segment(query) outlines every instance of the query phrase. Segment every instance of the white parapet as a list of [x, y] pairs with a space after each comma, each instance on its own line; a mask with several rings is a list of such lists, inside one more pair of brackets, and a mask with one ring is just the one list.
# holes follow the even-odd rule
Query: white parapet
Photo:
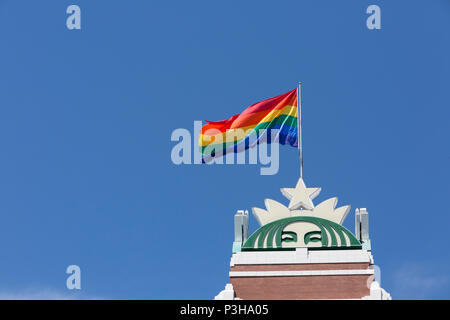
[[371, 253], [365, 250], [309, 250], [306, 248], [297, 248], [296, 250], [288, 251], [243, 251], [234, 253], [231, 258], [230, 266], [239, 265], [266, 264], [303, 264], [326, 263], [368, 263], [373, 264], [373, 259]]

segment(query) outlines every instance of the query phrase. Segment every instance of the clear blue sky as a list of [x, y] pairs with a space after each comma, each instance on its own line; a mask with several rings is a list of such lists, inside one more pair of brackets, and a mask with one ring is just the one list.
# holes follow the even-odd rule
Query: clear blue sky
[[[259, 176], [259, 166], [177, 166], [171, 163], [171, 132], [178, 127], [192, 130], [193, 120], [221, 120], [240, 112], [254, 102], [292, 90], [300, 79], [303, 84], [304, 175], [307, 186], [322, 186], [318, 202], [337, 195], [340, 205], [353, 205], [345, 225], [353, 231], [354, 208], [368, 207], [375, 262], [382, 270], [382, 285], [395, 298], [450, 298], [449, 210], [450, 180], [449, 120], [450, 116], [450, 4], [449, 0], [417, 1], [219, 1], [90, 1], [84, 0], [24, 1], [0, 0], [0, 261], [0, 297], [18, 296], [127, 299], [212, 299], [227, 282], [233, 235], [233, 216], [236, 210], [263, 206], [264, 197], [283, 201], [279, 187], [293, 187], [298, 177], [298, 157], [296, 148], [281, 146], [281, 169], [275, 176]], [[74, 293], [65, 289], [65, 268], [72, 263], [82, 267], [82, 291]], [[82, 9], [82, 31], [69, 31], [66, 27], [66, 7], [74, 2]], [[382, 30], [371, 31], [366, 28], [366, 7], [371, 4], [380, 5]], [[252, 218], [252, 232], [257, 225]]]

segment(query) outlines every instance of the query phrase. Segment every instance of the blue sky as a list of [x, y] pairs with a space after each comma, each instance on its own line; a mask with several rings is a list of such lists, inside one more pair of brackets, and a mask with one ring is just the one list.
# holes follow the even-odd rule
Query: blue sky
[[[301, 79], [303, 98], [304, 178], [307, 185], [323, 187], [317, 202], [337, 195], [340, 205], [349, 204], [353, 207], [344, 225], [353, 230], [354, 208], [368, 207], [374, 258], [382, 273], [382, 286], [396, 299], [450, 299], [450, 269], [448, 200], [450, 192], [449, 146], [450, 4], [448, 0], [420, 1], [195, 1], [22, 1], [0, 0], [0, 220], [0, 297], [33, 297], [137, 299], [212, 299], [226, 283], [233, 236], [233, 216], [236, 210], [263, 206], [264, 197], [284, 201], [278, 188], [294, 186], [298, 178], [298, 150], [282, 145], [279, 174], [261, 177], [257, 165], [226, 166], [174, 165], [170, 159], [172, 131], [177, 128], [193, 129], [193, 120], [222, 120], [240, 112], [252, 103], [292, 90]], [[81, 266], [83, 290], [76, 292], [66, 290], [66, 266], [73, 264]], [[82, 29], [70, 31], [66, 28], [66, 7], [74, 2], [82, 9]], [[371, 4], [380, 5], [382, 30], [367, 30], [365, 9]], [[257, 225], [252, 218], [252, 232]]]

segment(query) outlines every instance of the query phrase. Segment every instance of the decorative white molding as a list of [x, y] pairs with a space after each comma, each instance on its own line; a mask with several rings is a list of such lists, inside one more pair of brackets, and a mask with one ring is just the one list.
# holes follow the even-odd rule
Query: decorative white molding
[[364, 297], [360, 299], [365, 300], [392, 300], [392, 299], [391, 295], [382, 288], [380, 286], [378, 282], [377, 281], [373, 281], [370, 288], [370, 295]]
[[232, 284], [228, 283], [227, 285], [226, 283], [225, 289], [220, 292], [217, 296], [215, 296], [214, 300], [240, 300], [240, 299], [235, 297], [235, 294], [234, 289]]
[[302, 178], [300, 178], [295, 188], [281, 188], [281, 192], [286, 198], [290, 200], [288, 207], [272, 199], [265, 199], [265, 203], [266, 209], [263, 209], [255, 207], [252, 208], [253, 215], [261, 226], [280, 219], [297, 216], [308, 216], [326, 219], [342, 225], [350, 210], [350, 206], [344, 206], [337, 208], [336, 207], [338, 199], [335, 197], [324, 201], [315, 206], [312, 201], [320, 192], [322, 188], [308, 188], [306, 187]]
[[278, 277], [287, 276], [325, 276], [348, 275], [374, 275], [374, 269], [355, 269], [353, 270], [318, 270], [286, 271], [230, 271], [229, 274], [230, 277], [269, 277], [280, 276]]
[[266, 264], [304, 264], [327, 263], [374, 263], [370, 252], [363, 250], [308, 250], [308, 248], [298, 248], [294, 251], [243, 251], [235, 253], [231, 256], [230, 266], [239, 265]]

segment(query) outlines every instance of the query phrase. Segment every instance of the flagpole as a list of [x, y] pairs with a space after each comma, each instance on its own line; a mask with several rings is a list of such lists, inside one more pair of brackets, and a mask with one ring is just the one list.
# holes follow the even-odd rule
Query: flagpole
[[298, 133], [299, 137], [298, 146], [300, 162], [300, 178], [303, 178], [303, 158], [302, 137], [302, 126], [301, 115], [302, 117], [301, 110], [301, 82], [299, 82], [297, 90], [297, 95], [298, 121]]

